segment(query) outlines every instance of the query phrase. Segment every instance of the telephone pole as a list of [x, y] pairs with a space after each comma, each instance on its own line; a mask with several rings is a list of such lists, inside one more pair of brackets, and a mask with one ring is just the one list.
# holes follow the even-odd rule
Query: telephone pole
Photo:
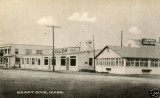
[[52, 62], [53, 66], [53, 71], [55, 71], [54, 64], [55, 64], [54, 57], [55, 57], [54, 54], [55, 56], [54, 52], [55, 48], [54, 50], [55, 46], [54, 48], [54, 41], [55, 43], [54, 38], [54, 29], [57, 28], [61, 28], [58, 26], [48, 26], [46, 27], [51, 27], [53, 31], [53, 48], [52, 52], [53, 56]]

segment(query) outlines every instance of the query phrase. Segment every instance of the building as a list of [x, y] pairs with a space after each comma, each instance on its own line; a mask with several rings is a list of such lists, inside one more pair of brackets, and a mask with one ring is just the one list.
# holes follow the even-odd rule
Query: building
[[150, 74], [160, 74], [160, 47], [153, 46], [147, 47], [141, 47], [137, 48], [133, 47], [129, 47], [111, 46], [105, 46], [96, 56], [96, 71], [99, 72], [104, 72], [120, 74], [141, 74], [145, 73]]
[[[55, 49], [55, 55], [54, 59], [55, 63], [54, 62], [55, 68], [55, 70], [65, 70], [78, 71], [84, 69], [94, 70], [94, 64], [93, 60], [94, 56], [93, 55], [93, 51], [80, 51], [80, 47], [69, 47], [65, 48], [59, 48]], [[22, 60], [22, 64], [21, 62], [22, 68], [33, 69], [50, 70], [54, 69], [53, 68], [52, 64], [53, 66], [52, 59], [53, 59], [52, 54], [52, 50], [44, 50], [43, 55], [34, 55], [36, 54], [29, 55], [23, 55]], [[99, 54], [97, 53], [101, 50], [96, 50], [96, 54]]]
[[20, 65], [22, 58], [22, 56], [25, 55], [33, 54], [40, 55], [42, 54], [44, 49], [52, 49], [52, 47], [50, 46], [33, 45], [19, 44], [8, 44], [6, 45], [1, 45], [0, 48], [0, 66], [7, 68], [9, 68], [15, 66], [17, 67], [21, 67], [21, 63]]
[[[4, 45], [0, 47], [1, 54], [0, 59], [1, 60], [0, 65], [1, 66], [8, 68], [12, 67], [16, 67], [25, 69], [29, 69], [48, 70], [52, 70], [53, 68], [53, 64], [52, 59], [53, 61], [52, 52], [52, 47], [50, 46], [31, 45], [18, 44], [13, 44], [9, 45]], [[55, 58], [54, 56], [55, 61], [54, 66], [55, 64], [55, 70], [67, 70], [78, 71], [84, 69], [94, 70], [94, 64], [93, 60], [94, 56], [94, 52], [93, 50], [85, 51], [81, 51], [80, 47], [68, 47], [64, 48], [55, 48]], [[101, 50], [100, 49], [95, 51], [95, 54], [99, 54], [97, 53]]]

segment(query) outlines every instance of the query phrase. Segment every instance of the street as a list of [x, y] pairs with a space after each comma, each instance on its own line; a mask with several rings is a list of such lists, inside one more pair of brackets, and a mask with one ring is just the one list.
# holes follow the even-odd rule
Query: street
[[156, 88], [160, 88], [160, 75], [121, 75], [102, 73], [96, 73], [80, 72], [62, 71], [54, 72], [40, 71], [24, 70], [4, 69], [0, 69], [0, 98], [150, 98], [149, 89]]

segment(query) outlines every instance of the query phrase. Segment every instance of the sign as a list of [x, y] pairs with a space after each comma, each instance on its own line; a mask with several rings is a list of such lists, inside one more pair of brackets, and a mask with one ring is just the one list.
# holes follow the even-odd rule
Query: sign
[[142, 39], [142, 45], [154, 45], [155, 47], [156, 39], [143, 38]]
[[[80, 48], [78, 47], [71, 47], [67, 48], [55, 48], [54, 53], [57, 54], [61, 54], [72, 53], [76, 53], [80, 51]], [[46, 54], [52, 54], [52, 49], [47, 49], [49, 50], [44, 50], [43, 53]]]
[[59, 54], [70, 53], [75, 53], [80, 51], [79, 48], [80, 47], [72, 47], [68, 48], [61, 48], [55, 49], [55, 54]]

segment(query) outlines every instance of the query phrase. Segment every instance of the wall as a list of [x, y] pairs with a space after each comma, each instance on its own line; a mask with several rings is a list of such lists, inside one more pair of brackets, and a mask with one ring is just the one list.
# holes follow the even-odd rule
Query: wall
[[142, 69], [151, 69], [152, 71], [148, 73], [145, 74], [160, 74], [160, 68], [158, 67], [125, 67], [124, 74], [144, 74], [146, 73], [142, 72]]
[[[95, 58], [94, 57], [94, 52], [92, 51], [90, 52], [83, 52], [78, 54], [79, 58], [78, 63], [79, 61], [78, 65], [79, 63], [79, 70], [85, 69], [94, 70], [94, 61], [92, 61], [92, 65], [89, 65], [89, 58]], [[95, 55], [96, 55], [102, 50], [100, 49], [95, 51]], [[93, 59], [93, 60], [94, 60], [95, 59]]]
[[[124, 74], [124, 66], [108, 66], [100, 65], [96, 65], [96, 72], [104, 72], [113, 73], [120, 74]], [[108, 69], [112, 69], [107, 71], [106, 68]]]

